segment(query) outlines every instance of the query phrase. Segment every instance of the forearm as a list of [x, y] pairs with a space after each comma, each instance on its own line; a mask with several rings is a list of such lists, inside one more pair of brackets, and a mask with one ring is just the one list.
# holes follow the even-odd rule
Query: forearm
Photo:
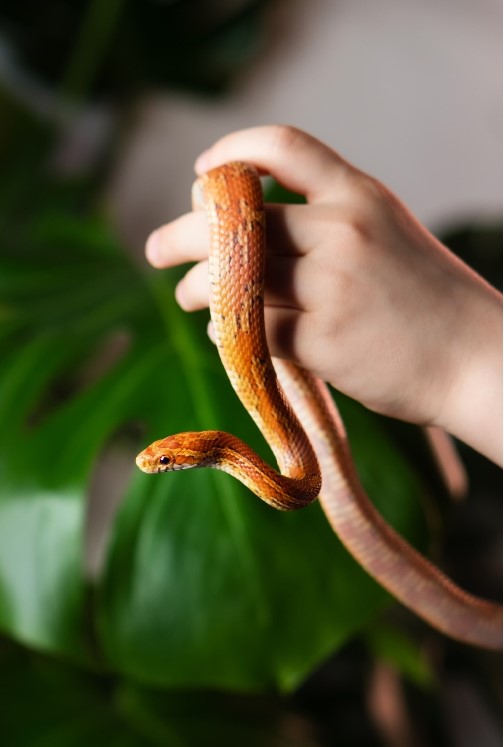
[[459, 288], [460, 312], [453, 340], [448, 341], [451, 372], [449, 384], [436, 424], [440, 426], [496, 463], [502, 463], [502, 296], [478, 277], [473, 275]]

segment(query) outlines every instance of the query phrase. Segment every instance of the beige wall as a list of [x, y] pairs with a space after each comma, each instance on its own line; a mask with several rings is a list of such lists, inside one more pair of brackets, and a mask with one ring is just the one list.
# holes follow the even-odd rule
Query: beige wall
[[141, 106], [137, 123], [126, 146], [125, 157], [113, 185], [113, 207], [130, 242], [139, 247], [150, 229], [188, 209], [193, 157], [218, 136], [233, 129], [258, 123], [288, 122], [312, 132], [338, 149], [343, 155], [391, 186], [426, 224], [436, 229], [475, 219], [498, 219], [501, 211], [502, 165], [501, 3], [496, 0], [286, 0], [275, 5], [262, 57], [237, 83], [231, 95], [213, 102], [173, 94], [153, 97]]

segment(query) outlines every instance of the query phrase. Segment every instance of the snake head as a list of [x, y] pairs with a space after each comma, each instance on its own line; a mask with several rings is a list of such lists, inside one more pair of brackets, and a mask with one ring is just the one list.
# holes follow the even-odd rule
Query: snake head
[[191, 437], [198, 434], [187, 433], [168, 437], [154, 442], [136, 456], [136, 465], [144, 472], [150, 474], [180, 470], [200, 466], [200, 460], [196, 459], [194, 453], [187, 447]]
[[173, 469], [173, 456], [169, 453], [165, 453], [162, 449], [156, 448], [161, 442], [158, 441], [152, 444], [136, 456], [136, 465], [144, 472], [150, 474], [166, 471]]

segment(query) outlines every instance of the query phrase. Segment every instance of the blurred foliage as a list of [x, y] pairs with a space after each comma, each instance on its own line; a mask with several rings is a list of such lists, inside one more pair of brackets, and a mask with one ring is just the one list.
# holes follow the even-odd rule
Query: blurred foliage
[[0, 700], [2, 704], [0, 724], [0, 743], [9, 747], [29, 745], [40, 747], [87, 747], [91, 744], [110, 747], [199, 747], [206, 745], [258, 747], [321, 747], [316, 727], [309, 719], [294, 711], [291, 704], [271, 693], [267, 696], [242, 696], [199, 691], [180, 693], [143, 689], [127, 681], [96, 677], [40, 655], [30, 654], [0, 640], [0, 662], [3, 672], [9, 671], [9, 676], [0, 678]]
[[424, 654], [418, 650], [418, 646], [400, 630], [379, 623], [369, 627], [364, 637], [372, 653], [377, 659], [390, 665], [407, 679], [419, 686], [425, 688], [435, 685], [435, 676], [432, 665]]
[[452, 251], [496, 288], [502, 291], [503, 269], [503, 259], [502, 252], [503, 238], [502, 225], [488, 225], [484, 224], [461, 227], [447, 232], [443, 237], [444, 242]]
[[[59, 188], [47, 183], [44, 197], [25, 210], [23, 224], [4, 224], [4, 244], [0, 258], [0, 297], [2, 305], [0, 395], [0, 619], [1, 628], [25, 643], [152, 682], [175, 685], [217, 685], [250, 689], [273, 684], [285, 689], [296, 685], [316, 662], [353, 634], [379, 609], [386, 596], [343, 550], [317, 506], [287, 516], [268, 509], [229, 476], [209, 470], [153, 478], [134, 471], [112, 532], [105, 567], [92, 600], [88, 600], [82, 565], [82, 539], [88, 489], [94, 463], [109, 440], [118, 434], [130, 444], [131, 456], [144, 444], [169, 432], [215, 428], [239, 433], [265, 455], [266, 449], [244, 410], [227, 405], [234, 397], [214, 350], [205, 333], [205, 315], [187, 316], [173, 302], [174, 273], [150, 274], [133, 264], [97, 219], [73, 215], [68, 204], [61, 210]], [[420, 482], [366, 411], [342, 397], [341, 405], [353, 437], [355, 455], [364, 481], [386, 515], [408, 536], [423, 524], [419, 512]], [[84, 376], [97, 355], [120, 332], [128, 343], [121, 356], [96, 378]]]
[[4, 38], [12, 47], [22, 66], [33, 72], [50, 86], [60, 88], [73, 96], [120, 97], [149, 86], [176, 86], [213, 94], [228, 85], [240, 69], [256, 54], [260, 40], [260, 17], [267, 0], [132, 0], [48, 0], [43, 3], [32, 0], [2, 0], [0, 8], [0, 28]]
[[[110, 137], [100, 159], [76, 179], [55, 167], [55, 155], [68, 123], [86, 115], [85, 108], [68, 110], [68, 98], [124, 101], [147, 85], [177, 85], [208, 92], [222, 91], [259, 46], [262, 2], [80, 2], [19, 3], [3, 1], [0, 6], [4, 85], [0, 98], [0, 630], [24, 646], [0, 642], [0, 742], [11, 745], [193, 745], [207, 744], [321, 745], [311, 721], [293, 712], [273, 690], [294, 690], [323, 659], [361, 632], [368, 650], [416, 683], [427, 687], [435, 678], [412, 638], [376, 624], [389, 598], [350, 558], [328, 526], [318, 505], [289, 516], [269, 510], [229, 476], [207, 470], [152, 478], [134, 470], [133, 455], [150, 440], [179, 430], [219, 428], [238, 433], [267, 458], [268, 450], [234, 397], [205, 331], [206, 314], [184, 315], [172, 300], [178, 272], [152, 273], [136, 265], [120, 246], [101, 209], [101, 188], [113, 147]], [[364, 484], [387, 520], [418, 545], [426, 545], [423, 510], [439, 487], [423, 475], [433, 472], [404, 449], [404, 437], [345, 397], [338, 397]], [[89, 579], [84, 572], [84, 539], [90, 487], [97, 465], [111, 442], [131, 454], [131, 470], [97, 578]], [[217, 695], [200, 688], [269, 691], [268, 696]], [[120, 339], [123, 345], [111, 360], [104, 354]], [[275, 187], [270, 199], [288, 199]], [[160, 689], [188, 686], [192, 693]], [[12, 85], [22, 80], [17, 97]]]

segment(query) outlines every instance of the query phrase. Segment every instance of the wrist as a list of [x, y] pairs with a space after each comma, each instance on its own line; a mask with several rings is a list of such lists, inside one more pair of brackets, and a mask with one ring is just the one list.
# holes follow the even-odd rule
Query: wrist
[[453, 300], [456, 313], [451, 336], [446, 339], [445, 358], [448, 362], [447, 369], [448, 373], [444, 394], [434, 424], [446, 430], [496, 463], [502, 464], [502, 296], [482, 279], [464, 266], [461, 281]]

